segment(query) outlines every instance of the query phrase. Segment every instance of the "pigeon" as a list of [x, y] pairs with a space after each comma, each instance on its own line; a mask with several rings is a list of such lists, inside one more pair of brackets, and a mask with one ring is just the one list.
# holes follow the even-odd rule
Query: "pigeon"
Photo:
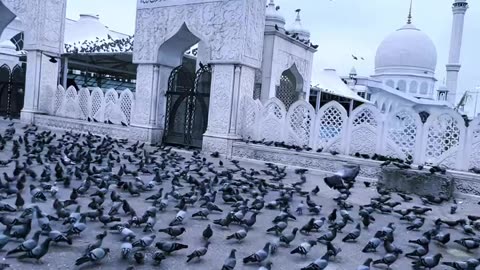
[[152, 256], [152, 258], [154, 262], [154, 266], [156, 266], [160, 265], [161, 262], [165, 259], [166, 259], [166, 257], [163, 252], [159, 251], [156, 251]]
[[122, 243], [121, 248], [121, 254], [123, 259], [127, 259], [128, 257], [131, 253], [133, 249], [133, 245], [129, 242], [124, 242], [126, 243]]
[[145, 259], [145, 255], [144, 253], [140, 251], [137, 251], [135, 252], [133, 257], [137, 264], [144, 264]]
[[167, 228], [158, 230], [160, 231], [158, 232], [162, 232], [167, 234], [171, 236], [172, 239], [176, 239], [179, 236], [186, 232], [186, 229], [183, 227], [169, 227]]
[[450, 240], [450, 233], [439, 233], [432, 238], [432, 239], [438, 243], [443, 244], [441, 245], [446, 245]]
[[326, 251], [328, 252], [323, 256], [322, 257], [317, 259], [313, 262], [306, 266], [300, 269], [303, 270], [320, 270], [324, 269], [328, 266], [330, 255], [330, 251]]
[[295, 238], [298, 231], [298, 228], [295, 227], [290, 234], [282, 234], [279, 239], [279, 242], [286, 244], [288, 247], [290, 244]]
[[470, 251], [469, 252], [474, 249], [478, 249], [480, 246], [480, 241], [476, 241], [471, 239], [460, 239], [458, 240], [454, 240], [454, 242], [462, 246], [468, 250], [466, 251]]
[[444, 262], [443, 262], [440, 264], [448, 266], [457, 270], [475, 270], [477, 266], [479, 266], [480, 265], [480, 261], [476, 259], [470, 259], [466, 261]]
[[311, 241], [304, 242], [302, 243], [297, 247], [290, 252], [290, 254], [300, 254], [304, 256], [305, 256], [308, 254], [312, 247], [316, 245], [317, 244], [316, 241], [309, 240]]
[[135, 247], [146, 248], [152, 245], [152, 244], [156, 237], [157, 236], [153, 234], [153, 235], [143, 237], [140, 239], [132, 243], [132, 246]]
[[366, 246], [362, 249], [362, 252], [365, 253], [372, 252], [376, 252], [376, 248], [380, 245], [382, 241], [378, 238], [377, 237], [370, 239]]
[[251, 263], [260, 263], [266, 260], [269, 254], [270, 244], [271, 243], [266, 243], [264, 247], [256, 252], [242, 259], [244, 264]]
[[48, 237], [54, 242], [57, 243], [64, 242], [68, 244], [68, 245], [72, 245], [73, 243], [71, 239], [69, 238], [64, 234], [56, 230], [53, 230], [48, 233]]
[[371, 258], [367, 258], [369, 259], [366, 259], [364, 263], [358, 267], [357, 266], [357, 270], [370, 270], [371, 268], [370, 269], [371, 264], [373, 261], [373, 259]]
[[443, 258], [442, 254], [438, 253], [436, 255], [430, 256], [425, 257], [416, 261], [413, 261], [412, 264], [415, 267], [422, 267], [425, 269], [431, 269], [435, 267], [439, 264], [441, 258]]
[[79, 266], [80, 265], [90, 262], [97, 263], [104, 259], [110, 251], [110, 249], [108, 248], [97, 248], [91, 251], [87, 254], [81, 257], [76, 260], [75, 265]]
[[179, 250], [188, 248], [188, 245], [183, 244], [175, 242], [157, 242], [155, 245], [157, 248], [166, 253], [169, 254]]
[[337, 230], [338, 229], [334, 228], [330, 231], [329, 231], [318, 238], [317, 237], [317, 241], [322, 242], [330, 242], [334, 240], [336, 238], [337, 234]]
[[227, 258], [224, 262], [223, 266], [222, 266], [221, 270], [232, 270], [235, 268], [236, 264], [236, 259], [235, 252], [236, 254], [236, 249], [232, 249], [229, 256]]
[[195, 258], [199, 258], [203, 257], [207, 253], [210, 242], [206, 242], [204, 247], [194, 250], [191, 254], [187, 256], [187, 263], [191, 261], [191, 260]]
[[393, 253], [388, 253], [381, 258], [382, 259], [375, 260], [371, 263], [374, 265], [380, 264], [384, 264], [387, 265], [388, 269], [390, 269], [390, 267], [398, 258], [399, 253], [397, 252]]
[[0, 250], [2, 250], [5, 246], [7, 244], [10, 242], [10, 237], [6, 235], [2, 234], [0, 234]]
[[242, 240], [246, 238], [248, 231], [245, 229], [241, 229], [232, 234], [227, 236], [226, 239], [226, 240], [235, 239], [239, 242]]
[[39, 231], [35, 232], [32, 238], [27, 240], [23, 242], [18, 246], [14, 249], [11, 250], [6, 253], [7, 256], [17, 253], [23, 252], [27, 252], [33, 250], [38, 244], [39, 239], [41, 232], [42, 231]]
[[354, 230], [353, 230], [342, 239], [342, 242], [356, 241], [356, 239], [360, 236], [361, 232], [361, 225], [359, 224], [357, 224]]
[[427, 244], [425, 245], [421, 245], [416, 248], [416, 249], [409, 253], [406, 253], [405, 256], [408, 257], [412, 258], [417, 257], [421, 258], [426, 255], [428, 254], [429, 250], [429, 245]]
[[202, 233], [202, 235], [205, 240], [209, 240], [213, 235], [213, 232], [209, 223]]
[[30, 258], [35, 259], [38, 263], [44, 255], [48, 252], [50, 243], [51, 243], [52, 239], [48, 238], [46, 238], [42, 243], [33, 249], [17, 257], [18, 261], [19, 260]]

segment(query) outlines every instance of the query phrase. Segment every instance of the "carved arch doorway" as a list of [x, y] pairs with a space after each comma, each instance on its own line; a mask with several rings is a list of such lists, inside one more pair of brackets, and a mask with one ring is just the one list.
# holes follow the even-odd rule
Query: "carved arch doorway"
[[21, 66], [17, 65], [12, 70], [6, 65], [2, 65], [0, 68], [0, 116], [11, 118], [20, 118], [20, 113], [23, 107], [24, 98], [25, 90], [25, 70]]
[[284, 71], [281, 75], [280, 80], [280, 84], [277, 86], [275, 96], [281, 101], [282, 101], [288, 111], [290, 106], [301, 98], [301, 94], [303, 90], [303, 79], [299, 73], [295, 65], [290, 68]]
[[212, 71], [209, 65], [202, 65], [195, 73], [193, 68], [184, 65], [180, 65], [171, 72], [168, 82], [168, 89], [166, 93], [167, 98], [165, 122], [164, 141], [167, 144], [184, 146], [198, 148], [202, 148], [203, 135], [207, 129], [208, 123], [208, 118], [210, 94], [211, 78]]

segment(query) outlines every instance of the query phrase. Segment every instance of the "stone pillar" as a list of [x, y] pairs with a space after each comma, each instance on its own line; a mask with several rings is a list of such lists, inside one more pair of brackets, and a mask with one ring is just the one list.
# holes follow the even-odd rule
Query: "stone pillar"
[[168, 66], [149, 64], [140, 64], [137, 69], [137, 80], [135, 98], [135, 106], [133, 111], [131, 129], [135, 138], [139, 140], [148, 141], [154, 143], [160, 142], [163, 136], [165, 117], [166, 92], [168, 88], [168, 79], [173, 68]]
[[223, 64], [214, 64], [213, 68], [208, 122], [208, 127], [203, 139], [203, 150], [207, 152], [212, 152], [216, 151], [231, 158], [232, 145], [234, 141], [240, 139], [240, 130], [242, 111], [242, 100], [244, 96], [253, 96], [255, 73], [254, 69], [243, 65]]
[[21, 113], [21, 120], [30, 123], [34, 123], [34, 118], [35, 114], [40, 114], [51, 113], [53, 108], [52, 97], [58, 83], [58, 63], [51, 63], [49, 60], [53, 57], [58, 58], [63, 51], [66, 9], [66, 0], [46, 0], [38, 1], [16, 0], [0, 0], [5, 7], [7, 8], [21, 20], [25, 28], [25, 32], [24, 49], [27, 55], [27, 66], [24, 107]]
[[49, 114], [53, 113], [53, 98], [58, 82], [58, 75], [59, 62], [55, 63], [50, 62], [51, 58], [46, 56], [42, 50], [27, 50], [27, 63], [25, 89], [24, 106], [21, 112], [21, 120], [27, 123], [34, 123], [34, 114]]

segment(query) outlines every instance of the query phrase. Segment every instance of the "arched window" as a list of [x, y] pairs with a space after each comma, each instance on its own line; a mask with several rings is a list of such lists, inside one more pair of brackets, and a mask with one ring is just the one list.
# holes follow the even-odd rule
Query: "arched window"
[[395, 86], [395, 84], [393, 80], [388, 80], [386, 83], [387, 86], [394, 88]]
[[19, 33], [10, 39], [11, 42], [16, 46], [16, 50], [19, 51], [23, 50], [24, 44], [24, 34], [25, 33], [21, 32]]
[[418, 90], [418, 85], [417, 81], [413, 81], [410, 83], [409, 92], [415, 94], [416, 94]]
[[422, 82], [420, 89], [420, 93], [421, 95], [425, 95], [428, 94], [428, 86], [427, 82]]
[[297, 69], [295, 65], [289, 69], [284, 71], [281, 76], [280, 80], [280, 84], [276, 90], [276, 97], [283, 102], [287, 110], [288, 110], [291, 105], [295, 102], [299, 100], [300, 94], [303, 89], [303, 80]]
[[401, 80], [398, 82], [397, 89], [398, 90], [402, 92], [406, 92], [406, 82], [405, 80]]

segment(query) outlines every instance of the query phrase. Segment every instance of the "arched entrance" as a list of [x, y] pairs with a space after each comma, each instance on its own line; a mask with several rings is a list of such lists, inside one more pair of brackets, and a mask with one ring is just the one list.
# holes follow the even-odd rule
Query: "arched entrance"
[[169, 78], [168, 84], [165, 123], [164, 142], [168, 144], [182, 145], [200, 148], [202, 145], [203, 135], [207, 129], [211, 78], [211, 68], [207, 65], [202, 65], [198, 71], [194, 73], [193, 68], [186, 65], [181, 65], [173, 70]]
[[290, 68], [284, 71], [281, 75], [280, 79], [280, 83], [277, 87], [275, 95], [277, 98], [283, 102], [287, 110], [288, 110], [290, 106], [301, 98], [300, 94], [302, 93], [303, 89], [303, 80], [297, 70], [295, 65]]
[[10, 68], [6, 65], [0, 66], [0, 115], [5, 117], [18, 118], [20, 117], [20, 113], [23, 106], [25, 83], [25, 72], [23, 68], [18, 65], [15, 66], [11, 72]]
[[[137, 73], [136, 98], [131, 127], [133, 136], [153, 142], [174, 143], [202, 147], [203, 150], [211, 152], [217, 151], [228, 156], [231, 152], [233, 141], [240, 139], [238, 124], [238, 117], [244, 96], [253, 96], [255, 68], [260, 68], [262, 55], [265, 19], [265, 4], [257, 0], [207, 0], [185, 1], [165, 0], [167, 1], [140, 1], [137, 7], [137, 16], [133, 62], [138, 64]], [[185, 73], [193, 79], [193, 88], [191, 79], [181, 83], [174, 77], [184, 77], [178, 71], [171, 73], [175, 68], [183, 64], [184, 53], [199, 42], [197, 66], [211, 68], [211, 73], [202, 68], [196, 73], [197, 68]], [[178, 93], [183, 86], [184, 93]], [[178, 113], [183, 110], [183, 114]]]

